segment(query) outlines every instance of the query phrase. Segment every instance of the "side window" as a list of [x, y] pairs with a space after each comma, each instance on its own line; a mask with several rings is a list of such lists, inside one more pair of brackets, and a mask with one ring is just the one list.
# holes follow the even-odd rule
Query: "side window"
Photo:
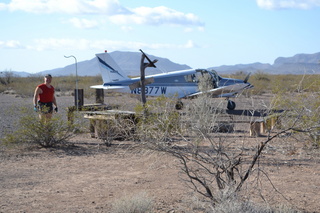
[[192, 83], [197, 82], [197, 78], [196, 78], [195, 74], [190, 74], [192, 75], [188, 75], [184, 76], [184, 77], [186, 81], [187, 82], [188, 82]]

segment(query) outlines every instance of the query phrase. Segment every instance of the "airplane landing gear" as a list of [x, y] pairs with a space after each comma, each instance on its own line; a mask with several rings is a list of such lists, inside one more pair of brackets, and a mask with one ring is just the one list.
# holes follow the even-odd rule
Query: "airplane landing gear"
[[230, 110], [234, 110], [236, 106], [235, 102], [234, 102], [230, 100], [228, 100], [227, 109]]

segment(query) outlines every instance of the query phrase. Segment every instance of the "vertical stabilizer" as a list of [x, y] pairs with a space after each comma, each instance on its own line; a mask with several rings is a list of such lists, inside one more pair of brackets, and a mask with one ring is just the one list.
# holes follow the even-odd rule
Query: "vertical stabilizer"
[[103, 53], [97, 54], [96, 55], [101, 72], [101, 73], [103, 80], [104, 83], [121, 81], [122, 80], [129, 79], [127, 76], [121, 69], [118, 65], [113, 59], [107, 52]]

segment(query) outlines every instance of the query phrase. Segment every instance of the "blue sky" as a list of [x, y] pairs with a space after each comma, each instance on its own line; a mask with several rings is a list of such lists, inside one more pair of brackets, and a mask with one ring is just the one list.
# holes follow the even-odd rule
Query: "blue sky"
[[89, 60], [95, 57], [96, 53], [107, 51], [138, 51], [142, 49], [148, 54], [164, 57], [181, 64], [186, 64], [194, 68], [205, 68], [213, 66], [255, 63], [253, 62], [272, 63], [278, 56], [289, 57], [299, 53], [306, 53], [310, 54], [320, 52], [320, 0], [200, 0], [196, 1], [176, 0], [49, 0], [0, 0], [0, 70], [25, 71], [32, 73], [62, 67], [74, 63], [73, 58], [65, 59], [64, 55], [74, 55], [78, 61]]

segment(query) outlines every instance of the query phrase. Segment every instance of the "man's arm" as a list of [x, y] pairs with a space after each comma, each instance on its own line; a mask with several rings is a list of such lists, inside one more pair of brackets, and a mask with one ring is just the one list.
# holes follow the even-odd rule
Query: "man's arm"
[[39, 94], [43, 93], [42, 92], [41, 88], [37, 87], [36, 88], [34, 94], [33, 103], [35, 107], [37, 104]]
[[56, 106], [54, 107], [58, 107], [57, 104], [56, 99], [54, 94], [53, 99], [53, 104]]

